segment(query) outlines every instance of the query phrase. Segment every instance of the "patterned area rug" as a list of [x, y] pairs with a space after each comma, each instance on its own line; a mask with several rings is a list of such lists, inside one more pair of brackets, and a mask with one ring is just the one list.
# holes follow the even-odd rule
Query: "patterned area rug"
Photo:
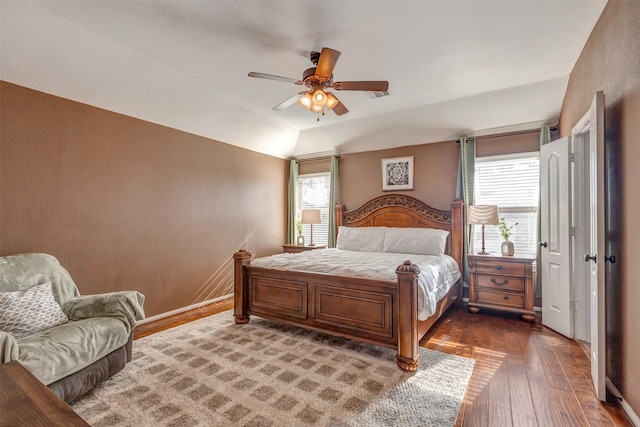
[[419, 370], [412, 375], [396, 367], [394, 350], [359, 343], [253, 317], [248, 325], [235, 325], [231, 310], [134, 341], [134, 360], [123, 370], [71, 405], [72, 409], [93, 426], [351, 426], [451, 426], [455, 423], [473, 368], [474, 360], [421, 348]]

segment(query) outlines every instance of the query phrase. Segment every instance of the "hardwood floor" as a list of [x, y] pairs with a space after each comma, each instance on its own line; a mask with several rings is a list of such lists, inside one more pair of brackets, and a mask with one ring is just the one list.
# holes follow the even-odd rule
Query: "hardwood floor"
[[[568, 339], [541, 325], [539, 317], [532, 323], [522, 321], [519, 315], [482, 311], [478, 314], [469, 314], [466, 305], [452, 308], [432, 329], [420, 344], [424, 347], [474, 359], [476, 363], [456, 426], [541, 426], [633, 426], [612, 396], [606, 404], [597, 400], [590, 378], [590, 361], [579, 343]], [[156, 332], [232, 308], [234, 300], [230, 299], [137, 327], [134, 338], [140, 338]]]

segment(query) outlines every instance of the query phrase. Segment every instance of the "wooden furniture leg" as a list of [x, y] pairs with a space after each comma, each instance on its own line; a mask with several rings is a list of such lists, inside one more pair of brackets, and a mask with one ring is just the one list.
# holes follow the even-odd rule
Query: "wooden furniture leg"
[[233, 255], [234, 261], [234, 315], [236, 324], [245, 324], [249, 322], [250, 318], [247, 312], [248, 302], [248, 288], [244, 274], [244, 266], [250, 265], [251, 257], [251, 253], [243, 249], [242, 249]]
[[398, 366], [403, 370], [412, 372], [417, 370], [419, 366], [419, 353], [418, 320], [417, 316], [418, 310], [418, 275], [420, 271], [418, 267], [409, 261], [406, 261], [397, 268], [399, 301], [398, 306], [398, 353], [396, 357]]

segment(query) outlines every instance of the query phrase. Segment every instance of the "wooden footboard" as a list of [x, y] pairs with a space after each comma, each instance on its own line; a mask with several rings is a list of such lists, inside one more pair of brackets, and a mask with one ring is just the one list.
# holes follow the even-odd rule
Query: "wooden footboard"
[[[336, 276], [327, 274], [256, 267], [251, 265], [251, 253], [242, 250], [234, 254], [234, 313], [236, 324], [248, 323], [250, 314], [319, 331], [325, 333], [397, 349], [397, 365], [405, 371], [415, 371], [419, 365], [418, 357], [420, 340], [428, 330], [452, 304], [462, 297], [462, 286], [458, 282], [438, 304], [434, 315], [424, 321], [418, 321], [418, 267], [407, 261], [396, 269], [397, 281], [381, 281], [370, 279]], [[434, 209], [411, 197], [395, 194], [389, 194], [371, 200], [355, 211], [345, 212], [342, 205], [336, 206], [337, 224], [348, 226], [375, 226], [435, 228], [449, 231], [446, 253], [454, 258], [460, 267], [462, 263], [462, 202], [454, 199], [451, 212]]]
[[407, 261], [397, 269], [398, 281], [378, 281], [369, 279], [335, 276], [324, 274], [254, 267], [250, 265], [251, 253], [244, 251], [234, 254], [235, 266], [235, 294], [234, 315], [236, 323], [248, 323], [250, 314], [343, 337], [397, 349], [397, 363], [403, 370], [414, 371], [418, 368], [419, 325], [418, 315], [418, 267]]

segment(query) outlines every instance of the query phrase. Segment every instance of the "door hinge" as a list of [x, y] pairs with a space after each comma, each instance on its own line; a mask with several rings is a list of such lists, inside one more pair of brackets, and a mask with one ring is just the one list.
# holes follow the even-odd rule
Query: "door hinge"
[[569, 228], [569, 234], [571, 237], [575, 237], [576, 235], [576, 227], [572, 226], [570, 227]]
[[581, 311], [581, 303], [582, 302], [573, 300], [571, 301], [570, 302], [570, 310], [574, 311]]
[[577, 154], [575, 153], [569, 153], [569, 162], [575, 162], [576, 160]]

